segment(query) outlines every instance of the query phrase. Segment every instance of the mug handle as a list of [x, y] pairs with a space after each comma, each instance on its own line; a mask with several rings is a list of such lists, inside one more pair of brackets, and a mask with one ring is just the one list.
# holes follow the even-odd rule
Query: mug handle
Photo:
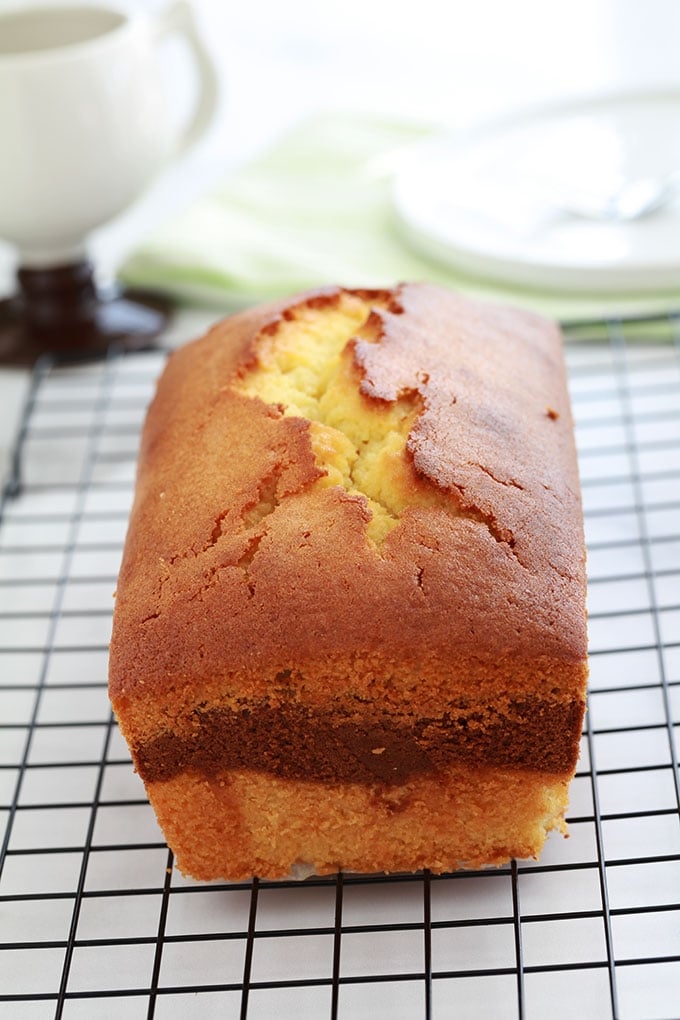
[[205, 132], [216, 113], [219, 90], [218, 77], [213, 61], [199, 34], [191, 6], [186, 0], [175, 0], [159, 14], [157, 25], [157, 39], [176, 34], [183, 36], [187, 43], [194, 59], [198, 74], [199, 91], [196, 108], [188, 124], [180, 135], [175, 148], [175, 155], [180, 155], [192, 147]]

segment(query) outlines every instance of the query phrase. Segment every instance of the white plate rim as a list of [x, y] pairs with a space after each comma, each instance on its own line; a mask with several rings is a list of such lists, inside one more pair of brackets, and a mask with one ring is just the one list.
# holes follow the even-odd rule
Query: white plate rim
[[659, 104], [677, 103], [680, 116], [680, 89], [670, 85], [663, 87], [606, 91], [534, 106], [488, 119], [484, 123], [460, 132], [441, 132], [414, 145], [402, 156], [402, 166], [397, 168], [390, 183], [390, 199], [400, 228], [411, 245], [425, 256], [469, 275], [487, 277], [517, 285], [573, 292], [613, 293], [676, 290], [680, 287], [680, 245], [676, 256], [638, 262], [632, 258], [627, 261], [596, 266], [540, 261], [519, 251], [511, 258], [458, 242], [446, 230], [423, 226], [412, 199], [414, 174], [422, 163], [444, 152], [449, 159], [497, 136], [545, 122], [603, 109], [621, 107], [631, 103]]

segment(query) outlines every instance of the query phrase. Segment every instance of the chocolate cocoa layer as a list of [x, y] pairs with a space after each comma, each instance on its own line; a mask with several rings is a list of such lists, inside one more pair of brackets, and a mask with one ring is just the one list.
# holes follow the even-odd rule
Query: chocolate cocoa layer
[[506, 712], [454, 710], [438, 719], [396, 719], [379, 715], [356, 722], [356, 716], [338, 709], [332, 716], [292, 704], [275, 708], [253, 703], [237, 712], [220, 709], [197, 710], [193, 715], [191, 736], [178, 736], [168, 731], [135, 749], [135, 765], [145, 781], [167, 780], [189, 769], [210, 776], [229, 769], [251, 769], [289, 779], [340, 782], [400, 784], [413, 775], [436, 771], [447, 764], [457, 762], [532, 769], [536, 771], [566, 773], [573, 770], [577, 758], [583, 705], [577, 701], [567, 704], [548, 704], [535, 699], [511, 703]]

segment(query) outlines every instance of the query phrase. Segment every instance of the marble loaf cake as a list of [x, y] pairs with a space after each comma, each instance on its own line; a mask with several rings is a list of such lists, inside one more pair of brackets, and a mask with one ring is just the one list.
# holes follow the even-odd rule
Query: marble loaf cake
[[110, 694], [121, 729], [180, 870], [200, 879], [286, 876], [292, 872], [452, 870], [538, 855], [549, 829], [563, 829], [569, 784], [575, 769], [585, 703], [586, 653], [584, 546], [576, 459], [559, 330], [534, 314], [485, 305], [427, 284], [407, 284], [387, 291], [326, 289], [237, 314], [170, 357], [144, 427], [135, 497], [117, 593], [111, 654]]

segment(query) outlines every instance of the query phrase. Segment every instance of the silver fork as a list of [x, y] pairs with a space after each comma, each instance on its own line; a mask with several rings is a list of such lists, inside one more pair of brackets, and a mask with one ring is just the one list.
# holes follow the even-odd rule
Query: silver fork
[[554, 208], [581, 218], [612, 223], [634, 221], [648, 216], [670, 203], [677, 193], [680, 186], [680, 170], [663, 175], [634, 178], [622, 178], [606, 190], [575, 188], [552, 189], [546, 198]]

